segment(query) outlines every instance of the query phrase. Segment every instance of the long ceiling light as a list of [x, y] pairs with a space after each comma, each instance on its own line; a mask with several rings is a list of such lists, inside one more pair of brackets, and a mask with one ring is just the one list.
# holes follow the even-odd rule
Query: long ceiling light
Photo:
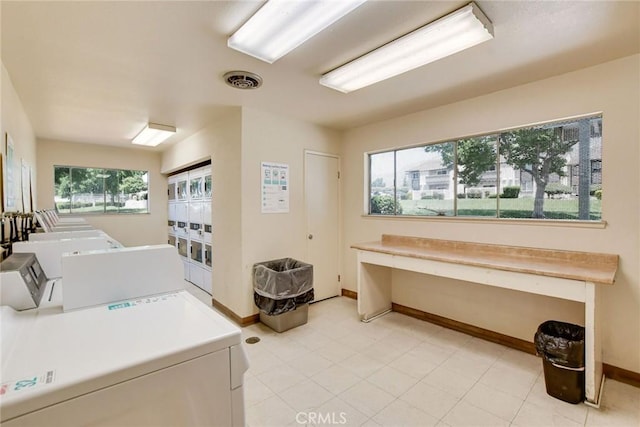
[[133, 144], [148, 146], [152, 146], [153, 147], [159, 145], [176, 132], [176, 128], [172, 126], [152, 123], [149, 123], [132, 141]]
[[350, 62], [323, 75], [320, 80], [320, 84], [345, 93], [353, 91], [395, 76], [466, 49], [493, 38], [493, 25], [475, 3], [471, 3], [466, 6], [374, 50]]
[[261, 7], [249, 20], [228, 39], [228, 46], [234, 49], [259, 59], [268, 63], [272, 63], [332, 24], [362, 4], [365, 0], [321, 0], [310, 1], [270, 0]]

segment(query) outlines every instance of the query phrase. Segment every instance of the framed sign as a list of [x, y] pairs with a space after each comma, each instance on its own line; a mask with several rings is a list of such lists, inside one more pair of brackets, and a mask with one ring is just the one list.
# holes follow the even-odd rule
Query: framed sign
[[289, 213], [289, 165], [285, 164], [268, 162], [261, 162], [261, 199], [262, 213]]
[[5, 153], [4, 183], [5, 193], [4, 191], [5, 199], [5, 210], [11, 211], [16, 209], [15, 199], [14, 170], [14, 144], [9, 134], [5, 133]]
[[30, 168], [23, 158], [21, 161], [21, 205], [23, 214], [31, 211], [31, 205], [29, 197], [30, 173]]

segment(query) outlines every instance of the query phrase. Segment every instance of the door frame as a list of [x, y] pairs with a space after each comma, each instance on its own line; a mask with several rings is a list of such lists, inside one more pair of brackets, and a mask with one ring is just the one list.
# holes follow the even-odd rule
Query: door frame
[[309, 214], [308, 209], [307, 178], [308, 167], [307, 163], [308, 155], [320, 156], [333, 158], [337, 160], [338, 178], [337, 200], [338, 228], [337, 249], [338, 258], [337, 273], [340, 280], [337, 280], [338, 288], [338, 296], [342, 295], [343, 284], [341, 280], [343, 275], [343, 259], [342, 240], [343, 236], [342, 229], [342, 198], [341, 200], [342, 188], [341, 159], [339, 155], [330, 153], [312, 150], [304, 149], [303, 155], [304, 159], [303, 164], [303, 198], [305, 217], [305, 249], [307, 260], [309, 256], [309, 245], [307, 237], [309, 233]]

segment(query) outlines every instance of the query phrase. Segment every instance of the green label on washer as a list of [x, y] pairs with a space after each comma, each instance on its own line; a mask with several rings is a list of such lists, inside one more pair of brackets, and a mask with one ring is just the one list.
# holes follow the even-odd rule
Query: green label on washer
[[117, 309], [126, 308], [131, 306], [133, 305], [129, 302], [123, 302], [125, 303], [112, 304], [108, 306], [109, 311], [110, 310], [114, 310]]

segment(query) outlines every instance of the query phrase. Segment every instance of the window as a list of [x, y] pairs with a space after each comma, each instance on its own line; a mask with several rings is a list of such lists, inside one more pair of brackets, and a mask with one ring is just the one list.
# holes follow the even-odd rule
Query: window
[[148, 171], [73, 167], [65, 166], [54, 166], [55, 202], [56, 209], [61, 213], [77, 214], [98, 213], [148, 213]]
[[599, 159], [595, 160], [591, 160], [591, 183], [594, 184], [601, 184], [602, 182], [602, 161]]
[[420, 176], [419, 171], [409, 171], [411, 172], [407, 172], [411, 175], [411, 189], [414, 190], [420, 190]]
[[594, 116], [568, 121], [550, 123], [502, 132], [373, 154], [369, 154], [370, 174], [369, 214], [382, 215], [397, 215], [556, 219], [573, 220], [600, 220], [602, 188], [602, 116]]
[[[369, 155], [370, 171], [370, 187], [369, 212], [373, 214], [392, 215], [396, 214], [395, 192], [395, 177], [394, 173], [395, 155], [394, 151], [376, 154]], [[397, 214], [402, 214], [401, 209]]]
[[453, 211], [453, 205], [450, 190], [453, 144], [449, 143], [443, 143], [429, 146], [430, 150], [420, 147], [398, 150], [396, 156], [396, 167], [398, 175], [408, 168], [417, 170], [425, 177], [421, 180], [424, 184], [419, 190], [413, 190], [403, 186], [398, 190], [399, 194], [398, 201], [405, 215], [451, 215]]

